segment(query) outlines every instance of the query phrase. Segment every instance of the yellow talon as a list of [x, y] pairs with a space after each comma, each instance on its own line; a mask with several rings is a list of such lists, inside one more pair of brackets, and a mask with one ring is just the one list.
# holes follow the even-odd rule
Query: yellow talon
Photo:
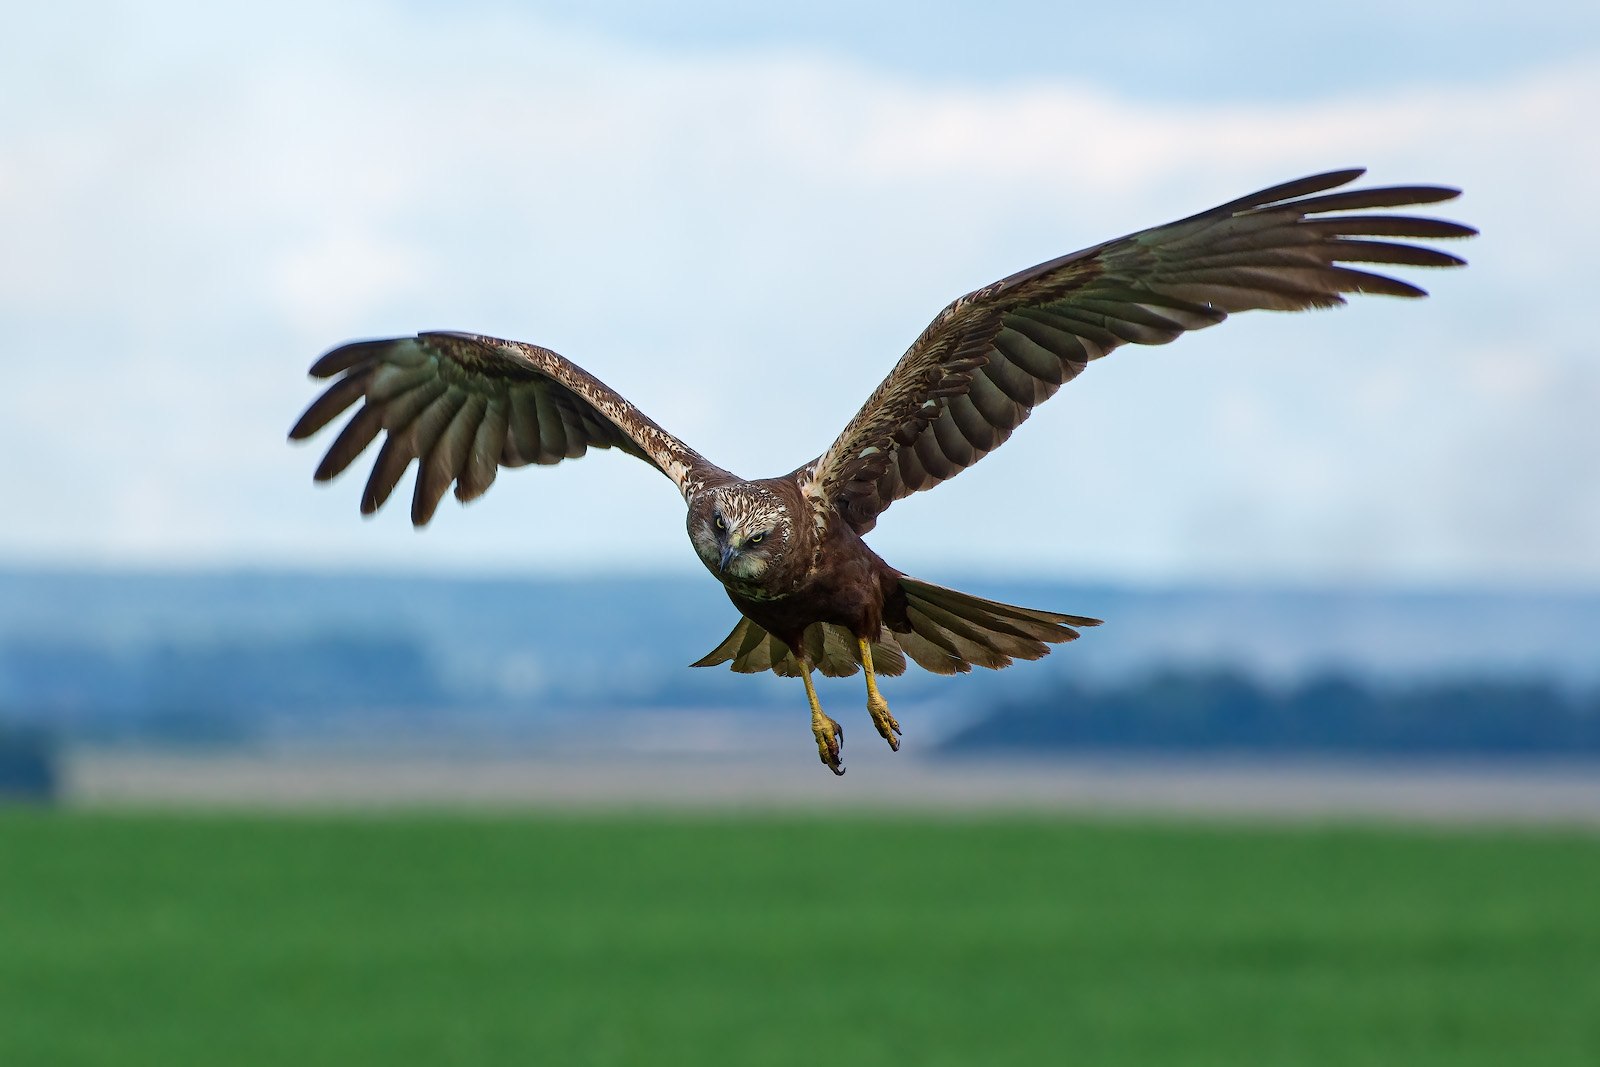
[[812, 714], [812, 729], [817, 742], [820, 760], [836, 775], [843, 775], [846, 770], [842, 763], [842, 752], [843, 732], [842, 727], [823, 712], [811, 678], [811, 665], [803, 658], [800, 663], [802, 676]]
[[879, 733], [889, 744], [892, 751], [898, 751], [900, 744], [898, 735], [902, 732], [900, 726], [890, 712], [887, 702], [878, 691], [872, 659], [870, 642], [864, 638], [858, 638], [858, 645], [865, 674], [867, 691], [867, 708]]

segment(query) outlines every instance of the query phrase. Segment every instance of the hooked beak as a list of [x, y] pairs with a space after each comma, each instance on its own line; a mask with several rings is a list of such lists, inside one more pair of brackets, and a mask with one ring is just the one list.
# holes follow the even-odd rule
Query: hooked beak
[[726, 571], [729, 563], [732, 558], [737, 555], [737, 551], [732, 544], [726, 542], [721, 546], [720, 557], [719, 570]]

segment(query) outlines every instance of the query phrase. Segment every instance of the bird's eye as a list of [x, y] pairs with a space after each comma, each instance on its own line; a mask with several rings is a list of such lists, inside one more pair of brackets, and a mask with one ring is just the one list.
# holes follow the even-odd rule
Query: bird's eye
[[718, 514], [714, 519], [714, 529], [719, 533], [724, 532], [728, 529], [723, 518]]
[[754, 545], [761, 543], [764, 539], [766, 535], [764, 531], [753, 535], [748, 539], [747, 544]]

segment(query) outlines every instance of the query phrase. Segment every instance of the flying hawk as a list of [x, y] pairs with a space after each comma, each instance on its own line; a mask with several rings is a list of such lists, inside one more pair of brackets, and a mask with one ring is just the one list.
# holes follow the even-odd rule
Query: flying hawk
[[384, 434], [360, 507], [369, 515], [387, 500], [414, 459], [418, 462], [410, 517], [425, 526], [448, 488], [464, 503], [487, 491], [500, 467], [551, 464], [613, 446], [647, 461], [673, 481], [686, 501], [688, 539], [742, 616], [726, 639], [696, 664], [802, 678], [819, 757], [841, 775], [843, 730], [819, 705], [811, 675], [846, 676], [864, 668], [868, 711], [880, 735], [897, 751], [900, 727], [877, 688], [876, 675], [900, 675], [909, 660], [944, 675], [1038, 658], [1100, 620], [997, 603], [917, 580], [888, 565], [862, 541], [891, 502], [949, 479], [999, 447], [1031, 411], [1089, 364], [1125, 343], [1163, 344], [1246, 309], [1297, 310], [1343, 304], [1346, 292], [1424, 297], [1413, 284], [1346, 265], [1462, 266], [1452, 254], [1387, 238], [1455, 239], [1476, 233], [1465, 225], [1433, 218], [1369, 211], [1450, 201], [1459, 191], [1434, 185], [1333, 190], [1357, 179], [1364, 170], [1351, 168], [1277, 185], [1197, 214], [1042, 263], [957, 299], [937, 315], [824, 453], [788, 474], [748, 482], [709, 462], [586, 371], [544, 347], [447, 331], [345, 344], [320, 357], [309, 373], [332, 382], [294, 425], [290, 439], [305, 439], [359, 402], [314, 473], [317, 482], [333, 479]]

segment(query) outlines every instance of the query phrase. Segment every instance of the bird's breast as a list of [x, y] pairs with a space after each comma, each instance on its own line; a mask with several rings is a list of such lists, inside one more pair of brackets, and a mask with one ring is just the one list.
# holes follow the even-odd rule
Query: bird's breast
[[741, 597], [752, 601], [771, 602], [783, 599], [789, 592], [770, 588], [764, 583], [740, 580], [735, 578], [723, 577], [722, 582], [727, 589]]

